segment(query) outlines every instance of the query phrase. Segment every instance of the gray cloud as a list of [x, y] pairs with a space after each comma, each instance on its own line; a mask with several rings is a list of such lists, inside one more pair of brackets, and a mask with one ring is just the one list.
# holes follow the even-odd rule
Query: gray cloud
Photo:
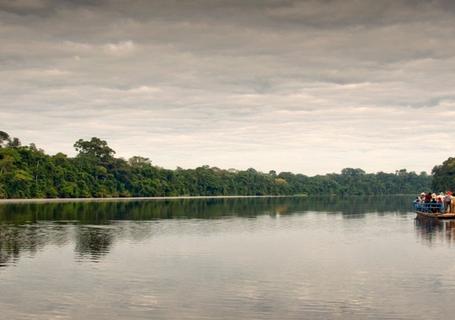
[[362, 167], [369, 171], [391, 171], [404, 167], [415, 171], [427, 170], [453, 154], [455, 143], [451, 136], [451, 129], [455, 124], [455, 42], [451, 41], [455, 30], [455, 7], [451, 1], [277, 1], [107, 1], [0, 0], [0, 128], [22, 138], [26, 143], [35, 142], [50, 152], [64, 151], [73, 155], [72, 144], [76, 139], [97, 136], [107, 139], [119, 155], [127, 157], [138, 154], [150, 157], [157, 164], [167, 167], [192, 167], [204, 164], [226, 167], [287, 170], [309, 174], [337, 171], [346, 166]]

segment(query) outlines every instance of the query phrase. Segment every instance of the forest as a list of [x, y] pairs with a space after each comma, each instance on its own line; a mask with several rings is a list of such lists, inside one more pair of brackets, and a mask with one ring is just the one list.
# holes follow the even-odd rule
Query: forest
[[455, 191], [455, 158], [450, 157], [440, 165], [435, 166], [432, 170], [432, 174], [433, 178], [432, 182], [432, 186], [434, 190], [447, 191]]
[[77, 154], [74, 158], [61, 153], [50, 156], [33, 144], [23, 146], [18, 138], [12, 137], [4, 131], [0, 131], [0, 198], [78, 198], [180, 196], [264, 195], [298, 195], [319, 196], [414, 194], [431, 190], [433, 177], [425, 172], [419, 174], [402, 169], [392, 173], [379, 172], [375, 173], [368, 173], [358, 168], [345, 168], [339, 173], [331, 173], [323, 175], [309, 176], [287, 172], [270, 171], [266, 173], [250, 168], [246, 170], [222, 169], [205, 165], [194, 169], [167, 169], [154, 165], [147, 157], [135, 156], [127, 160], [115, 157], [115, 151], [109, 147], [107, 141], [94, 137], [89, 140], [80, 139], [73, 144]]

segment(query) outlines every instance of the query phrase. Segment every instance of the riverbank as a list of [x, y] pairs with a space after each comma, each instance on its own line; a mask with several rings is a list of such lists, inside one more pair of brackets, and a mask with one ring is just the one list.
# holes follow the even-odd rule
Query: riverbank
[[47, 203], [70, 202], [95, 202], [118, 201], [137, 201], [160, 200], [171, 200], [194, 199], [224, 199], [247, 198], [279, 198], [302, 197], [306, 197], [306, 195], [259, 195], [261, 196], [253, 195], [248, 196], [242, 195], [233, 195], [231, 196], [173, 196], [151, 197], [120, 197], [98, 198], [45, 198], [23, 199], [0, 199], [0, 204], [15, 203]]

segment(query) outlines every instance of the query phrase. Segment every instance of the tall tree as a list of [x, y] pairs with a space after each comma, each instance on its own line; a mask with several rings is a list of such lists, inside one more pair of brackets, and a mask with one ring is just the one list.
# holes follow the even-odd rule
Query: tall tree
[[108, 146], [107, 142], [96, 137], [92, 137], [91, 140], [87, 141], [80, 138], [74, 145], [75, 149], [79, 152], [78, 156], [87, 156], [95, 158], [102, 160], [107, 160], [112, 158], [115, 153], [115, 151]]

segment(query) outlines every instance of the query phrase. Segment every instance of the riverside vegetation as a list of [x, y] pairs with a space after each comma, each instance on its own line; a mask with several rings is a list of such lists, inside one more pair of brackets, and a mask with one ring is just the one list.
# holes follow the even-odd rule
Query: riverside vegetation
[[[74, 158], [61, 153], [49, 155], [34, 145], [22, 146], [19, 139], [11, 137], [6, 132], [0, 131], [0, 198], [61, 198], [175, 196], [271, 195], [365, 195], [414, 194], [431, 188], [432, 177], [424, 172], [419, 174], [402, 169], [392, 173], [367, 173], [359, 168], [344, 168], [340, 174], [332, 173], [323, 175], [309, 176], [287, 172], [278, 173], [274, 171], [264, 173], [251, 168], [246, 170], [220, 169], [215, 167], [203, 166], [193, 169], [178, 168], [174, 170], [166, 169], [153, 165], [148, 158], [136, 156], [127, 160], [115, 157], [115, 151], [109, 147], [106, 141], [94, 137], [89, 140], [79, 140], [73, 145], [78, 153]], [[436, 181], [445, 180], [438, 175], [442, 170], [438, 167]]]

